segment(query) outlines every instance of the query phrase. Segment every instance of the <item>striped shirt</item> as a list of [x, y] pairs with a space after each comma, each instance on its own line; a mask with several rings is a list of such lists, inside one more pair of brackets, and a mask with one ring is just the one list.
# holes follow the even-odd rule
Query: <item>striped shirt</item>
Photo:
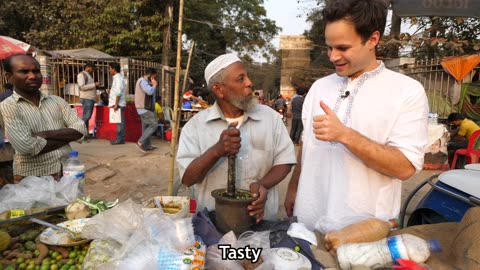
[[32, 135], [33, 133], [50, 130], [57, 130], [63, 128], [71, 128], [76, 130], [83, 134], [87, 132], [84, 122], [80, 119], [66, 101], [60, 97], [51, 95], [47, 96], [41, 93], [40, 102], [38, 107], [14, 92], [12, 96], [8, 98], [0, 104], [0, 122], [4, 130], [7, 137], [15, 150], [13, 165], [14, 175], [29, 176], [45, 176], [61, 172], [61, 159], [63, 155], [67, 156], [71, 148], [69, 144], [63, 146], [55, 150], [43, 154], [39, 154], [42, 149], [46, 146], [47, 140], [43, 138]]

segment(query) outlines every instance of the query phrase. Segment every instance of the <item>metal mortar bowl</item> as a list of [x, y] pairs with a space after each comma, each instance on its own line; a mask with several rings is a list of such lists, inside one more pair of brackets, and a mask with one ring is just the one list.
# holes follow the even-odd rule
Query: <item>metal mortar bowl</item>
[[[237, 236], [246, 231], [252, 229], [250, 228], [253, 223], [254, 218], [249, 215], [247, 207], [250, 203], [256, 200], [256, 198], [246, 198], [240, 199], [223, 196], [224, 193], [226, 193], [226, 189], [216, 189], [211, 192], [211, 194], [215, 199], [215, 216], [216, 226], [219, 231], [223, 233], [226, 233], [232, 230]], [[251, 193], [247, 190], [239, 189], [236, 191]]]

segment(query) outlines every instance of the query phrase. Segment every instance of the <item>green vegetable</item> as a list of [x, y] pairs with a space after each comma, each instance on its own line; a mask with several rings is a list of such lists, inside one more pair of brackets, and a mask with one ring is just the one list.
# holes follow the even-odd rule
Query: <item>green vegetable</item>
[[36, 246], [35, 242], [31, 241], [27, 241], [24, 245], [27, 250], [34, 251], [36, 250]]
[[79, 197], [76, 201], [82, 203], [89, 207], [90, 209], [91, 214], [94, 215], [98, 213], [103, 212], [109, 209], [114, 207], [118, 204], [119, 200], [118, 199], [112, 202], [108, 202], [104, 200], [98, 199], [93, 200], [88, 196], [86, 197]]

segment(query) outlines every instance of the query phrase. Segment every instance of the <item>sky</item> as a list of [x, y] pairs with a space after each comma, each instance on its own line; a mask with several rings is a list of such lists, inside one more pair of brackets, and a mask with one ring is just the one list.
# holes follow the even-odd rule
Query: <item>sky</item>
[[[267, 12], [267, 17], [275, 21], [277, 26], [283, 28], [279, 35], [298, 35], [302, 34], [311, 27], [310, 23], [305, 22], [306, 18], [305, 14], [305, 10], [315, 5], [315, 1], [309, 1], [301, 0], [299, 5], [298, 0], [264, 0], [264, 6]], [[415, 33], [416, 28], [402, 22], [402, 32]], [[278, 37], [271, 41], [278, 50], [279, 45], [279, 37]], [[387, 19], [387, 29], [390, 25], [391, 11], [390, 10]]]
[[[306, 4], [298, 4], [296, 0], [265, 0], [264, 5], [267, 12], [267, 17], [275, 21], [277, 26], [282, 28], [281, 35], [299, 35], [304, 33], [304, 31], [310, 28], [309, 24], [305, 22], [306, 18], [304, 14], [306, 12], [302, 9], [306, 7]], [[272, 42], [277, 49], [279, 46], [279, 36], [272, 41]]]

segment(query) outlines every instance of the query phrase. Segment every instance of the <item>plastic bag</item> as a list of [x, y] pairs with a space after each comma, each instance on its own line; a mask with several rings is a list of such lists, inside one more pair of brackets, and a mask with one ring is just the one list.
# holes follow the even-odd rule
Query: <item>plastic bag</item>
[[[246, 263], [239, 260], [226, 260], [222, 259], [222, 253], [218, 246], [219, 245], [229, 245], [235, 248], [242, 248], [248, 246], [251, 248], [262, 248], [262, 252], [260, 255], [267, 253], [270, 248], [270, 238], [269, 240], [270, 231], [261, 231], [257, 232], [249, 231], [245, 232], [237, 239], [232, 230], [221, 238], [217, 245], [210, 245], [207, 249], [206, 269], [225, 270], [244, 270], [243, 264]], [[269, 262], [264, 261], [254, 267], [257, 270], [269, 270], [273, 269], [273, 265]]]
[[79, 182], [73, 176], [67, 177], [62, 177], [59, 182], [55, 180], [50, 176], [38, 177], [30, 176], [25, 178], [18, 184], [6, 184], [0, 191], [0, 212], [2, 212], [13, 209], [25, 209], [49, 207], [64, 205], [66, 205], [75, 200], [77, 197], [82, 195], [78, 187]]
[[207, 248], [206, 265], [206, 269], [217, 270], [243, 270], [241, 263], [241, 261], [235, 260], [226, 260], [222, 259], [222, 253], [218, 246], [219, 245], [227, 244], [233, 246], [237, 240], [235, 234], [231, 231], [226, 234], [219, 240], [218, 245], [212, 245]]
[[120, 244], [114, 240], [95, 240], [90, 243], [88, 251], [84, 259], [82, 266], [82, 270], [90, 270], [99, 269], [99, 267], [112, 259], [115, 254], [116, 250], [121, 248]]
[[94, 269], [164, 269], [163, 266], [169, 266], [182, 261], [185, 249], [195, 243], [191, 218], [175, 220], [164, 214], [161, 209], [144, 212], [139, 204], [134, 203], [131, 199], [124, 202], [119, 203], [116, 207], [101, 213], [91, 218], [82, 230], [82, 237], [94, 239], [115, 240], [122, 246], [115, 251], [110, 260], [98, 266]]
[[248, 245], [249, 246], [253, 248], [262, 248], [263, 250], [270, 249], [270, 231], [260, 231], [256, 232], [252, 231], [246, 231], [239, 236], [238, 239], [235, 244], [236, 247], [244, 247]]
[[135, 203], [130, 199], [120, 203], [114, 208], [96, 215], [89, 220], [82, 230], [81, 237], [89, 239], [112, 239], [122, 244], [126, 243], [130, 238], [133, 233], [142, 222], [143, 220], [143, 212], [141, 206]]

